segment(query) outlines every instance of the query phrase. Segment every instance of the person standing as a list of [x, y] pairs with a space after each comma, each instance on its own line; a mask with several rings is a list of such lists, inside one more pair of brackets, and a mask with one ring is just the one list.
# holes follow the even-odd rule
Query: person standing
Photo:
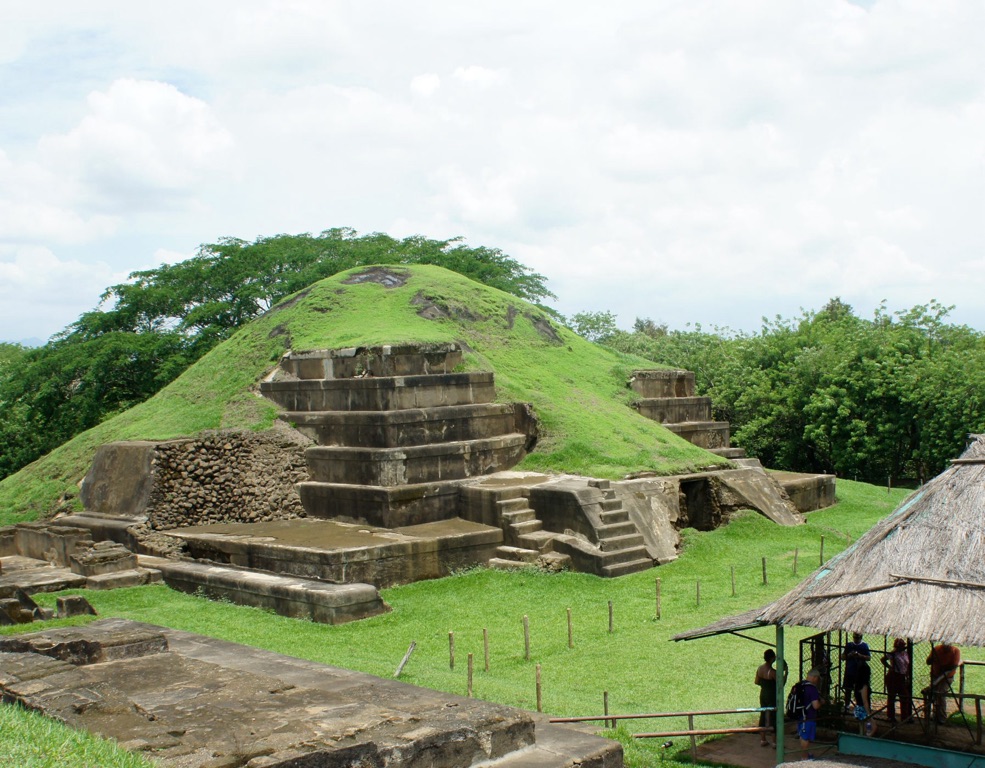
[[843, 683], [843, 692], [846, 711], [851, 711], [850, 704], [853, 694], [856, 704], [864, 707], [867, 713], [869, 712], [868, 697], [871, 673], [868, 663], [871, 657], [869, 646], [864, 641], [862, 634], [855, 632], [851, 642], [846, 643], [842, 657], [845, 662], [845, 667]]
[[883, 662], [886, 667], [885, 680], [888, 702], [888, 718], [891, 723], [896, 723], [896, 699], [900, 701], [900, 717], [903, 722], [909, 722], [912, 717], [912, 701], [910, 676], [911, 666], [911, 660], [905, 639], [897, 638], [894, 642], [893, 651], [883, 658]]
[[931, 712], [929, 705], [933, 699], [933, 714], [937, 723], [942, 724], [946, 722], [947, 712], [947, 694], [951, 689], [951, 684], [957, 670], [961, 664], [960, 650], [947, 642], [933, 647], [926, 661], [930, 668], [931, 684], [922, 690], [929, 719]]
[[[776, 655], [773, 649], [767, 649], [764, 653], [764, 663], [757, 668], [755, 676], [755, 684], [760, 687], [759, 702], [760, 708], [772, 707], [774, 711], [760, 711], [759, 728], [772, 728], [775, 734], [776, 682], [776, 671], [773, 666], [776, 659]], [[765, 747], [772, 746], [767, 737], [767, 731], [760, 731], [761, 746]]]
[[816, 731], [818, 712], [821, 706], [821, 699], [818, 686], [821, 678], [821, 671], [814, 667], [807, 675], [805, 680], [800, 684], [802, 688], [799, 719], [797, 728], [801, 749], [806, 755], [807, 760], [815, 758], [811, 751], [811, 746], [816, 740]]

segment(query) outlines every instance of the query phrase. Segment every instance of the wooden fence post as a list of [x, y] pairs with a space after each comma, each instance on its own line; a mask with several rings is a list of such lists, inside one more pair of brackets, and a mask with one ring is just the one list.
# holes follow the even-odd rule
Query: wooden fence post
[[525, 660], [530, 660], [530, 645], [529, 622], [528, 616], [524, 615], [522, 620], [523, 622], [525, 655]]

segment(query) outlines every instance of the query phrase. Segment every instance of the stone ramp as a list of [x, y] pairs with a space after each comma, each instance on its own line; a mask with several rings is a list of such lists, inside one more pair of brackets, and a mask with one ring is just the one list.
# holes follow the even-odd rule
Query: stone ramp
[[364, 766], [378, 768], [465, 768], [478, 765], [503, 768], [545, 767], [622, 768], [622, 749], [618, 743], [546, 723], [521, 710], [439, 692], [193, 634], [117, 619], [107, 619], [82, 627], [64, 628], [0, 639], [0, 689], [6, 701], [17, 701], [77, 727], [119, 740], [124, 747], [144, 752], [165, 768], [243, 768], [297, 768], [301, 766]]

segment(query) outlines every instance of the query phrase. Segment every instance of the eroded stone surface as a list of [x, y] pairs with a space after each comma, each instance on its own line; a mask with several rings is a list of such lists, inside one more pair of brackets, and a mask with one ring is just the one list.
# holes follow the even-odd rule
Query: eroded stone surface
[[[22, 652], [0, 651], [0, 691], [6, 699], [21, 702], [75, 726], [117, 739], [127, 748], [147, 752], [158, 764], [176, 768], [326, 766], [350, 766], [464, 768], [478, 763], [511, 765], [510, 756], [536, 755], [539, 766], [583, 765], [587, 768], [621, 768], [621, 749], [617, 743], [537, 722], [527, 712], [437, 692], [191, 634], [110, 618], [66, 633], [59, 629], [20, 637], [17, 646]], [[135, 638], [156, 636], [166, 642], [166, 648], [105, 663], [73, 664], [35, 652], [79, 642], [122, 648]]]

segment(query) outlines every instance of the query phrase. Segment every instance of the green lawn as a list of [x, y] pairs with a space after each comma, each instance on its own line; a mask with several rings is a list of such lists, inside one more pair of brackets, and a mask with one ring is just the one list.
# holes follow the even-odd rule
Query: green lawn
[[[751, 683], [764, 646], [728, 636], [683, 643], [669, 642], [675, 634], [766, 603], [787, 591], [818, 565], [820, 541], [824, 535], [826, 558], [835, 555], [893, 509], [905, 493], [841, 480], [838, 485], [839, 503], [830, 509], [810, 514], [806, 526], [782, 528], [754, 513], [743, 513], [726, 527], [710, 533], [685, 532], [685, 547], [678, 561], [643, 573], [608, 580], [585, 574], [506, 573], [477, 568], [448, 578], [384, 590], [384, 598], [393, 610], [384, 616], [335, 627], [287, 619], [258, 610], [207, 601], [158, 586], [86, 594], [101, 616], [119, 616], [174, 627], [387, 677], [391, 676], [412, 641], [418, 646], [401, 678], [405, 682], [465, 695], [468, 652], [475, 655], [474, 695], [484, 699], [530, 709], [535, 707], [535, 665], [542, 665], [544, 711], [560, 716], [602, 714], [603, 691], [608, 691], [611, 713], [630, 713], [758, 706], [758, 689]], [[628, 743], [628, 762], [630, 766], [676, 765], [651, 742]], [[19, 735], [29, 725], [3, 729], [0, 751], [25, 748]], [[750, 717], [720, 716], [703, 722], [709, 727], [749, 721]], [[490, 672], [483, 671], [482, 628], [489, 630]], [[531, 660], [524, 659], [523, 615], [530, 620]], [[575, 647], [568, 648], [566, 610], [572, 609]], [[456, 665], [449, 669], [449, 631], [455, 634]], [[629, 731], [653, 730], [652, 720], [628, 724]], [[661, 582], [661, 619], [656, 620], [656, 578]], [[94, 764], [64, 759], [49, 763], [75, 768]], [[792, 644], [810, 632], [791, 628], [787, 634]], [[613, 603], [614, 632], [608, 633], [608, 601]], [[767, 557], [769, 585], [762, 582], [762, 557]], [[737, 595], [731, 595], [731, 566], [736, 567]], [[770, 628], [755, 632], [765, 640], [773, 638]], [[793, 575], [794, 551], [798, 552], [799, 575]], [[39, 602], [53, 604], [54, 596], [39, 596]], [[667, 727], [680, 728], [684, 723], [664, 722]], [[2, 633], [30, 628], [3, 628]]]

